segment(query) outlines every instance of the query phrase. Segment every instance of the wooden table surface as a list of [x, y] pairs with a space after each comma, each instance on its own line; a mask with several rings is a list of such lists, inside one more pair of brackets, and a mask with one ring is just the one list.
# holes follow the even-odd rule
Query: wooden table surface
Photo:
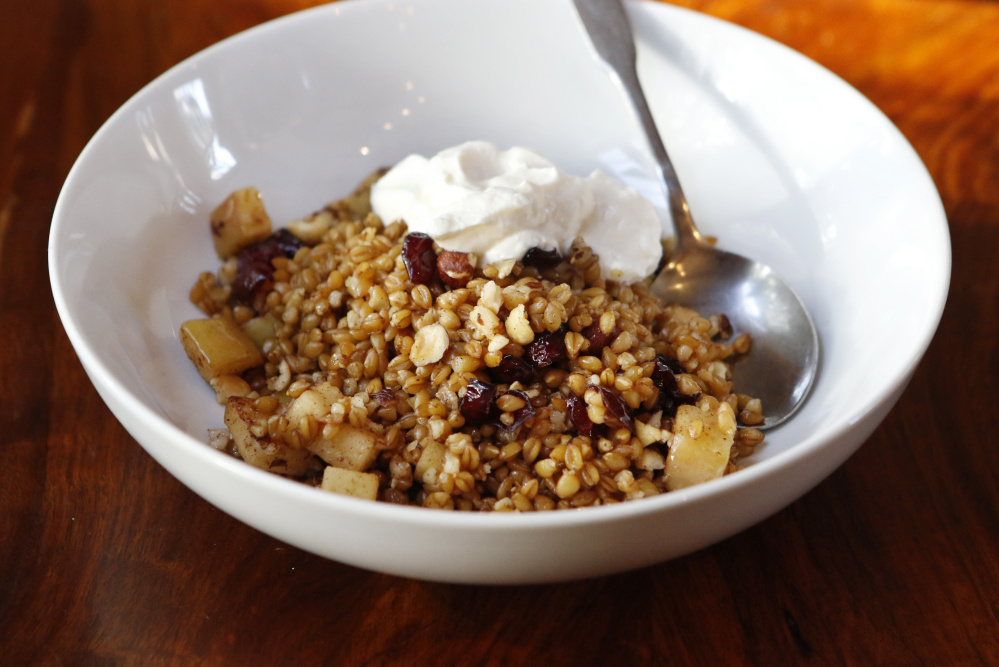
[[308, 0], [2, 0], [0, 12], [0, 663], [9, 665], [172, 664], [697, 664], [999, 665], [999, 439], [996, 435], [999, 360], [999, 3], [982, 0], [685, 0], [681, 4], [740, 24], [786, 43], [839, 74], [887, 114], [920, 153], [943, 197], [953, 241], [954, 269], [949, 301], [937, 335], [902, 400], [857, 454], [811, 493], [765, 522], [702, 552], [635, 572], [563, 585], [495, 588], [432, 584], [382, 575], [331, 562], [283, 544], [243, 525], [196, 497], [154, 462], [118, 424], [90, 385], [60, 325], [49, 290], [45, 253], [49, 223], [61, 184], [85, 143], [120, 103], [169, 66], [232, 33], [315, 3]]

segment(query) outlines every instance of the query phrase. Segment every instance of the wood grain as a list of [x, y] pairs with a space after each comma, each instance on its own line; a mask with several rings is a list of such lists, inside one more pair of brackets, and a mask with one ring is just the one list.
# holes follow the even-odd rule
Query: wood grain
[[799, 50], [839, 75], [879, 106], [912, 142], [941, 192], [951, 226], [954, 260], [951, 295], [938, 333], [897, 407], [856, 455], [809, 495], [757, 526], [700, 553], [632, 573], [563, 585], [495, 588], [432, 584], [376, 574], [317, 558], [254, 531], [197, 498], [150, 459], [107, 411], [83, 372], [54, 313], [45, 259], [49, 221], [60, 186], [79, 152], [105, 119], [133, 93], [173, 64], [220, 39], [269, 19], [316, 3], [303, 0], [36, 0], [0, 3], [0, 338], [0, 662], [12, 665], [168, 664], [691, 664], [956, 665], [999, 664], [999, 473], [994, 399], [999, 393], [999, 34], [999, 4], [982, 0], [687, 0], [675, 3], [743, 25]]

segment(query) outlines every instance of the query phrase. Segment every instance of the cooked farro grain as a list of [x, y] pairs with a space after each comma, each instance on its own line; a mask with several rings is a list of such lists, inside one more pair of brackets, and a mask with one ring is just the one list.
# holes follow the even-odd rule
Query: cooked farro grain
[[[385, 223], [370, 212], [367, 195], [376, 173], [349, 196], [259, 242], [259, 225], [243, 241], [223, 222], [245, 201], [265, 217], [255, 192], [239, 191], [213, 214], [213, 227], [234, 235], [215, 247], [242, 249], [224, 258], [219, 271], [198, 276], [189, 298], [212, 319], [234, 323], [260, 353], [213, 365], [226, 342], [212, 339], [213, 334], [183, 335], [186, 350], [223, 402], [231, 443], [225, 447], [214, 429], [211, 445], [234, 452], [252, 464], [336, 492], [443, 509], [517, 511], [560, 509], [607, 504], [650, 496], [732, 470], [762, 442], [760, 401], [733, 391], [727, 359], [750, 350], [748, 334], [735, 336], [724, 314], [707, 317], [650, 296], [647, 284], [602, 282], [596, 254], [579, 239], [556, 266], [544, 269], [517, 260], [484, 266], [462, 253], [442, 253], [427, 236], [407, 235], [403, 221]], [[721, 458], [719, 469], [706, 477], [683, 466], [691, 452], [700, 466], [708, 454]], [[689, 424], [671, 453], [678, 410]], [[323, 473], [330, 465], [351, 475]]]

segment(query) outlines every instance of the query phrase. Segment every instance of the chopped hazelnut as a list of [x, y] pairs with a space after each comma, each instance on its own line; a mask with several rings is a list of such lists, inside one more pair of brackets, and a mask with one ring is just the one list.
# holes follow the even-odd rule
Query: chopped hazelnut
[[534, 332], [527, 317], [524, 304], [520, 304], [513, 309], [507, 319], [505, 324], [508, 336], [513, 341], [524, 346], [530, 343], [534, 340]]
[[437, 322], [423, 327], [416, 332], [412, 347], [409, 354], [411, 361], [418, 366], [421, 366], [439, 361], [444, 355], [449, 345], [449, 337], [446, 329]]
[[499, 334], [501, 330], [501, 323], [496, 313], [482, 305], [476, 305], [470, 313], [468, 320], [469, 323], [483, 339], [490, 340], [495, 336]]
[[445, 250], [438, 255], [437, 262], [438, 272], [442, 281], [452, 287], [458, 288], [466, 286], [473, 276], [475, 263], [477, 263], [475, 254]]
[[479, 303], [498, 314], [504, 302], [502, 289], [495, 281], [489, 280], [482, 288]]

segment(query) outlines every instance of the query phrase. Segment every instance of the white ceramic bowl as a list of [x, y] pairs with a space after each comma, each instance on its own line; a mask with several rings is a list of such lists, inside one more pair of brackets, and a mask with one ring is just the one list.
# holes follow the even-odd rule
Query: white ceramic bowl
[[801, 293], [822, 332], [823, 366], [810, 400], [790, 423], [771, 434], [747, 470], [685, 491], [621, 505], [554, 513], [473, 515], [401, 507], [332, 495], [258, 470], [206, 446], [206, 430], [222, 424], [222, 410], [181, 350], [177, 326], [198, 313], [186, 297], [197, 272], [217, 266], [206, 223], [210, 210], [232, 190], [251, 184], [260, 188], [275, 221], [292, 219], [346, 193], [368, 172], [413, 152], [428, 154], [473, 138], [532, 147], [570, 171], [584, 174], [599, 166], [661, 202], [636, 125], [621, 93], [594, 59], [568, 0], [353, 0], [291, 15], [224, 41], [168, 71], [127, 102], [92, 139], [69, 175], [55, 212], [50, 244], [51, 279], [59, 314], [89, 376], [116, 417], [151, 455], [192, 490], [233, 516], [279, 539], [326, 557], [375, 570], [431, 580], [494, 583], [551, 581], [600, 575], [655, 563], [701, 548], [760, 521], [804, 494], [854, 452], [896, 402], [938, 324], [949, 283], [950, 253], [947, 224], [932, 182], [913, 150], [886, 118], [858, 93], [816, 64], [768, 39], [703, 15], [651, 2], [629, 4], [639, 43], [640, 74], [702, 230], [720, 237], [722, 245], [771, 264]]

